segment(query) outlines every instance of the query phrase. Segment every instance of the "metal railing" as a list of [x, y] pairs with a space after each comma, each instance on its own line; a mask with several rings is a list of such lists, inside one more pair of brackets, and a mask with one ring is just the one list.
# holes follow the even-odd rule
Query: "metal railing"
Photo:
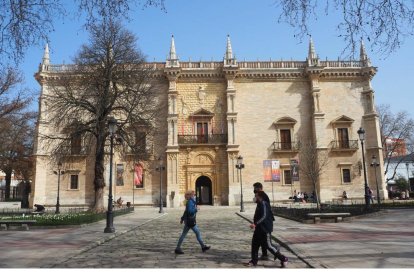
[[333, 140], [331, 143], [331, 145], [332, 149], [337, 150], [357, 150], [358, 148], [358, 140]]
[[298, 142], [274, 142], [273, 141], [272, 146], [273, 151], [298, 151], [300, 147]]
[[189, 144], [227, 144], [227, 134], [210, 134], [206, 135], [178, 135], [178, 144], [184, 144], [188, 145]]

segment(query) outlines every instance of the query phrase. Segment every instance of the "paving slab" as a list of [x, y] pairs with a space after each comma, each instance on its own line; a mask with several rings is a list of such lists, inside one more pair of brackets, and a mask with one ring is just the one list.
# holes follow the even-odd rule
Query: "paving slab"
[[[182, 247], [185, 254], [181, 255], [174, 254], [174, 250], [183, 227], [179, 222], [183, 209], [165, 208], [163, 214], [158, 213], [158, 208], [143, 207], [137, 209], [132, 213], [114, 218], [115, 233], [103, 233], [107, 222], [103, 221], [75, 228], [44, 229], [32, 228], [28, 231], [0, 231], [0, 268], [180, 268], [215, 268], [250, 269], [242, 265], [250, 259], [250, 250], [253, 231], [249, 229], [249, 223], [243, 218], [252, 219], [255, 205], [245, 205], [246, 212], [240, 213], [238, 207], [202, 206], [197, 218], [204, 241], [212, 248], [203, 254], [194, 234], [190, 231]], [[414, 213], [412, 209], [395, 209], [381, 212], [373, 216], [355, 218], [348, 222], [312, 224], [304, 224], [290, 220], [276, 217], [273, 234], [276, 241], [282, 245], [282, 253], [289, 256], [289, 269], [320, 268], [414, 268]], [[270, 261], [259, 261], [258, 269], [279, 269], [279, 262]]]

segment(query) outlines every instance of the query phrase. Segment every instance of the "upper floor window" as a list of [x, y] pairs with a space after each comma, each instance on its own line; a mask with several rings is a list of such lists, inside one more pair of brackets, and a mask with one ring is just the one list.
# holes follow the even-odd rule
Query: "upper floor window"
[[196, 124], [196, 128], [197, 142], [200, 143], [207, 143], [208, 141], [208, 135], [209, 131], [208, 124], [207, 122], [197, 122]]
[[337, 129], [338, 135], [338, 141], [339, 147], [344, 148], [349, 148], [349, 143], [348, 128], [339, 128]]
[[331, 124], [334, 134], [334, 139], [331, 143], [333, 150], [354, 150], [358, 149], [358, 142], [357, 138], [353, 139], [349, 135], [355, 132], [352, 129], [352, 125], [354, 120], [344, 115], [343, 115], [338, 118], [332, 121]]
[[71, 135], [70, 143], [72, 144], [70, 146], [71, 154], [80, 154], [82, 149], [82, 138], [81, 134], [77, 133], [75, 133]]
[[297, 121], [292, 118], [288, 117], [284, 117], [279, 119], [273, 123], [276, 129], [276, 140], [273, 144], [275, 152], [276, 151], [288, 151], [297, 150], [298, 148], [296, 141], [292, 138], [294, 131], [294, 127]]

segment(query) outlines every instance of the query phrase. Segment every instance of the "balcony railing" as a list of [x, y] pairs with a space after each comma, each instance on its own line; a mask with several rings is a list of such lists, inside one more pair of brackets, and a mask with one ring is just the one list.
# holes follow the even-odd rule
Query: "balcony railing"
[[87, 155], [89, 152], [89, 147], [85, 146], [66, 146], [66, 145], [61, 147], [61, 154], [68, 156], [79, 155]]
[[273, 151], [282, 152], [294, 152], [299, 151], [299, 143], [297, 142], [273, 142], [272, 145]]
[[332, 149], [337, 151], [346, 150], [357, 150], [358, 148], [358, 140], [333, 140], [331, 143], [331, 145]]
[[207, 135], [178, 135], [178, 144], [186, 145], [193, 144], [227, 144], [227, 134], [209, 134]]

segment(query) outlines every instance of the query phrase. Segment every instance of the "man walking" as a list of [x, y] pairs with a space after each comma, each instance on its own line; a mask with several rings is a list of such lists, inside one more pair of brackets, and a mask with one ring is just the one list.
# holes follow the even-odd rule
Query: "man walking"
[[[259, 191], [262, 191], [263, 193], [263, 200], [269, 203], [270, 206], [270, 200], [268, 196], [263, 190], [263, 185], [259, 182], [257, 182], [253, 184], [255, 197]], [[260, 258], [260, 260], [268, 260], [267, 248], [267, 244], [266, 241], [263, 241], [263, 245], [262, 243], [260, 246], [262, 249], [262, 254]], [[258, 209], [259, 205], [259, 204], [256, 200], [257, 206]], [[272, 218], [274, 222], [274, 217], [272, 213]], [[256, 217], [255, 218], [256, 220]]]
[[250, 266], [256, 266], [258, 262], [258, 251], [260, 246], [265, 242], [268, 250], [274, 255], [274, 260], [279, 259], [281, 266], [281, 268], [285, 268], [288, 261], [287, 257], [280, 253], [280, 249], [275, 245], [272, 242], [271, 234], [273, 230], [273, 213], [272, 215], [270, 204], [264, 200], [266, 194], [262, 191], [258, 191], [256, 194], [256, 201], [258, 204], [255, 213], [254, 219], [254, 223], [250, 225], [250, 228], [255, 230], [254, 231], [252, 242], [251, 255], [251, 260], [245, 265]]

